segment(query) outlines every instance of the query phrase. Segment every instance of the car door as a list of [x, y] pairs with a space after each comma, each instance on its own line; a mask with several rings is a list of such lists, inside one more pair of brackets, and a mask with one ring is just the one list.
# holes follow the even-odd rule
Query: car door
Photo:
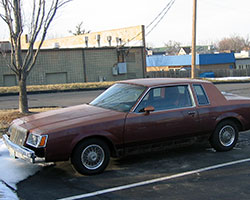
[[210, 134], [212, 131], [213, 133], [215, 122], [216, 116], [217, 111], [214, 110], [216, 109], [212, 106], [210, 101], [206, 93], [205, 88], [203, 88], [202, 84], [193, 84], [192, 87], [193, 87], [194, 95], [196, 99], [197, 105], [197, 111], [199, 114], [200, 126], [202, 127], [202, 131], [205, 135], [206, 133]]
[[[196, 109], [189, 85], [174, 85], [176, 86], [171, 86], [152, 88], [143, 98], [133, 112], [130, 112], [127, 116], [125, 124], [125, 128], [124, 139], [125, 147], [129, 147], [160, 142], [167, 140], [190, 136], [199, 132], [200, 131], [199, 120], [199, 116]], [[144, 108], [149, 106], [154, 106], [154, 111], [150, 112], [145, 112]]]

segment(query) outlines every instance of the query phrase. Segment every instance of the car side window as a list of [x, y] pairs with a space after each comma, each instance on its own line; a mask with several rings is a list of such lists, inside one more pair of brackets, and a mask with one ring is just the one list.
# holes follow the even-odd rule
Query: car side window
[[178, 108], [189, 107], [193, 106], [193, 105], [189, 90], [187, 85], [181, 85], [177, 86], [172, 86], [155, 88], [151, 89], [146, 95], [140, 103], [136, 109], [135, 112], [141, 112], [145, 111], [143, 109], [149, 106], [153, 106], [155, 109], [155, 111], [173, 109]]
[[209, 101], [204, 89], [200, 84], [195, 84], [193, 85], [195, 93], [195, 94], [197, 98], [198, 104], [201, 105], [208, 105], [209, 103]]

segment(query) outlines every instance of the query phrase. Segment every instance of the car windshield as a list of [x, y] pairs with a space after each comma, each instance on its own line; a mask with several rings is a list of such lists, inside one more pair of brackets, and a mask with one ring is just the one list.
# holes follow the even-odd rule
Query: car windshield
[[118, 111], [127, 112], [131, 110], [131, 109], [138, 99], [142, 94], [146, 88], [146, 87], [128, 84], [123, 84], [119, 83], [112, 86], [99, 96], [90, 103], [90, 105], [101, 107]]

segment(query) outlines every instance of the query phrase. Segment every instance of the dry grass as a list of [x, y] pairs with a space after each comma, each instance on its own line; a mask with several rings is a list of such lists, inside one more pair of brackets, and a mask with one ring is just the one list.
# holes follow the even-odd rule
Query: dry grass
[[[103, 88], [107, 88], [113, 84], [115, 83], [113, 82], [90, 82], [86, 83], [77, 83], [63, 84], [45, 85], [35, 85], [27, 86], [27, 90], [28, 92], [37, 91], [62, 91], [69, 90], [88, 89], [94, 89]], [[17, 93], [18, 91], [18, 86], [15, 86], [11, 87], [0, 87], [0, 93]]]
[[[52, 92], [62, 91], [73, 90], [90, 89], [107, 88], [113, 84], [115, 83], [113, 82], [90, 82], [86, 83], [76, 83], [64, 84], [44, 85], [37, 85], [27, 86], [27, 91], [30, 92], [37, 91], [35, 92], [44, 91], [54, 91]], [[29, 109], [31, 113], [27, 114], [22, 114], [17, 110], [0, 110], [0, 137], [1, 137], [3, 133], [9, 126], [9, 125], [14, 119], [22, 117], [26, 115], [42, 112], [49, 110], [55, 109], [57, 108], [37, 108], [35, 109]], [[17, 93], [18, 93], [18, 86], [15, 86], [11, 87], [0, 87], [0, 94]]]
[[5, 131], [6, 131], [10, 124], [14, 119], [29, 115], [41, 112], [44, 112], [50, 110], [59, 109], [57, 108], [32, 108], [28, 110], [30, 110], [30, 113], [26, 114], [22, 114], [17, 110], [0, 110], [0, 138]]

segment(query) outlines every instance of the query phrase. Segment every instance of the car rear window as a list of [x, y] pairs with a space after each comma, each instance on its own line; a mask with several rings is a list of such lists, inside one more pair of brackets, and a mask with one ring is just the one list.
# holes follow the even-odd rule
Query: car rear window
[[193, 85], [195, 93], [195, 94], [197, 98], [198, 104], [201, 105], [208, 105], [209, 103], [209, 101], [204, 89], [200, 84], [195, 84]]

